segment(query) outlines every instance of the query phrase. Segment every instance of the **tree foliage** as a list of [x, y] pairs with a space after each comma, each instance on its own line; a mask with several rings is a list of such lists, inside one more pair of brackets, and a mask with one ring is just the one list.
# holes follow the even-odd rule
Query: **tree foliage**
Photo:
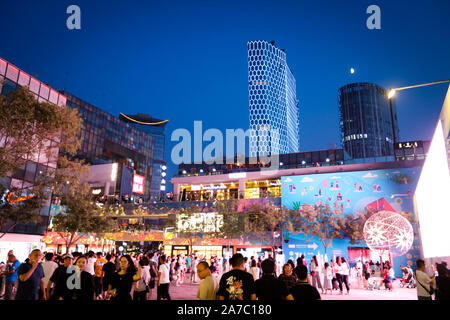
[[[0, 230], [4, 231], [0, 236], [0, 238], [10, 231], [19, 223], [39, 222], [42, 217], [38, 214], [41, 209], [49, 206], [50, 196], [59, 181], [64, 181], [74, 175], [73, 171], [64, 170], [56, 171], [56, 165], [47, 167], [38, 163], [39, 159], [49, 159], [50, 163], [56, 164], [59, 150], [64, 149], [69, 155], [74, 154], [79, 146], [78, 134], [82, 121], [76, 110], [46, 102], [38, 102], [35, 97], [27, 88], [23, 87], [0, 97], [0, 175], [2, 179], [0, 189], [2, 200], [0, 207]], [[36, 167], [36, 175], [31, 178], [26, 175], [26, 164]], [[64, 173], [69, 173], [68, 177], [64, 177]], [[19, 188], [14, 182], [20, 182]], [[24, 180], [24, 186], [21, 185]]]
[[305, 204], [301, 205], [299, 210], [292, 211], [289, 220], [292, 229], [303, 233], [308, 238], [318, 237], [325, 250], [326, 255], [327, 250], [332, 244], [333, 239], [344, 237], [344, 218], [341, 216], [342, 212], [339, 208], [337, 201], [332, 208], [328, 202], [324, 203], [320, 202], [313, 205]]

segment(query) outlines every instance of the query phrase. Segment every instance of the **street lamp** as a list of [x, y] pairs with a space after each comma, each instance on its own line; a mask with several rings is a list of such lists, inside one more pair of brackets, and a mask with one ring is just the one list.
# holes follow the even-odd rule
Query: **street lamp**
[[392, 106], [392, 99], [396, 94], [397, 91], [401, 91], [407, 89], [426, 86], [443, 83], [450, 82], [450, 80], [443, 80], [439, 81], [428, 83], [403, 87], [392, 89], [394, 88], [389, 89], [387, 95], [389, 102], [391, 120], [393, 135], [394, 144], [396, 141], [396, 137], [395, 132], [393, 115]]

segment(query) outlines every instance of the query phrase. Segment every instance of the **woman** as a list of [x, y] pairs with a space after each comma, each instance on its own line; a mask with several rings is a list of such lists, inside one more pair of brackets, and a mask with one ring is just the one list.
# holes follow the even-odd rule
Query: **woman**
[[316, 287], [316, 289], [322, 289], [322, 293], [325, 291], [323, 290], [320, 278], [320, 274], [319, 271], [320, 271], [316, 256], [313, 256], [310, 265], [310, 271], [312, 282], [312, 286]]
[[165, 299], [170, 300], [171, 300], [171, 298], [169, 294], [169, 287], [170, 281], [169, 279], [170, 267], [166, 262], [166, 256], [162, 255], [159, 260], [160, 265], [159, 266], [158, 278], [157, 287], [157, 300]]
[[176, 286], [180, 286], [180, 284], [182, 277], [182, 272], [181, 268], [182, 268], [180, 261], [180, 257], [175, 264], [174, 269], [176, 280]]
[[134, 282], [141, 279], [141, 266], [139, 266], [137, 272], [134, 264], [129, 254], [124, 256], [120, 257], [119, 264], [119, 271], [113, 274], [108, 288], [108, 292], [111, 296], [111, 300], [123, 300], [127, 301], [132, 300], [131, 295], [131, 290]]
[[438, 273], [438, 277], [436, 277], [436, 287], [437, 289], [435, 295], [435, 299], [438, 300], [450, 300], [450, 276], [447, 267], [442, 262], [441, 264], [437, 264], [436, 268]]
[[80, 278], [80, 288], [78, 289], [76, 288], [72, 290], [71, 295], [73, 300], [94, 300], [94, 281], [93, 277], [89, 272], [85, 271], [87, 263], [87, 257], [81, 254], [76, 261], [75, 267], [75, 271], [79, 280]]
[[341, 268], [342, 266], [341, 277], [342, 281], [345, 285], [347, 291], [346, 293], [348, 296], [349, 292], [349, 276], [350, 270], [349, 266], [344, 257], [342, 257], [341, 260]]
[[[324, 269], [322, 270], [323, 276], [323, 284], [322, 294], [327, 294], [328, 290], [330, 290], [330, 294], [332, 294], [332, 282], [333, 276], [332, 269], [327, 262], [324, 265]], [[325, 289], [325, 293], [324, 291]]]
[[286, 263], [283, 267], [283, 271], [281, 275], [277, 278], [280, 280], [284, 282], [289, 292], [294, 286], [295, 286], [297, 281], [297, 277], [293, 273], [293, 269], [291, 265], [292, 264]]
[[336, 262], [334, 267], [335, 271], [336, 280], [338, 281], [339, 285], [340, 295], [343, 295], [343, 291], [342, 282], [343, 281], [342, 277], [343, 269], [342, 262], [340, 257], [336, 257]]
[[147, 294], [149, 291], [148, 283], [149, 284], [151, 278], [150, 273], [149, 261], [147, 257], [143, 257], [139, 262], [139, 266], [140, 265], [142, 270], [141, 273], [141, 279], [135, 283], [135, 287], [133, 296], [133, 300], [136, 301], [146, 301], [147, 299]]
[[256, 260], [252, 260], [250, 270], [250, 272], [253, 276], [254, 281], [258, 280], [259, 278], [259, 271], [260, 271], [257, 265]]

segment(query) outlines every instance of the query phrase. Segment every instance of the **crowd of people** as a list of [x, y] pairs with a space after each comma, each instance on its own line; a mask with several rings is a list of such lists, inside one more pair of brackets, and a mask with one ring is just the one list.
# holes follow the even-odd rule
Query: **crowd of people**
[[[230, 258], [213, 257], [209, 259], [195, 254], [187, 255], [167, 256], [160, 252], [152, 252], [128, 255], [95, 253], [91, 251], [86, 254], [75, 252], [71, 254], [58, 255], [51, 252], [44, 253], [36, 248], [22, 264], [18, 261], [12, 250], [8, 252], [7, 263], [0, 267], [0, 295], [4, 290], [3, 299], [11, 300], [150, 300], [156, 287], [156, 300], [171, 300], [170, 285], [179, 286], [188, 283], [200, 283], [196, 296], [200, 300], [308, 300], [321, 299], [321, 294], [332, 294], [335, 290], [341, 295], [350, 292], [349, 275], [353, 269], [368, 282], [377, 266], [370, 261], [363, 264], [359, 261], [352, 269], [344, 257], [337, 257], [332, 261], [321, 264], [315, 255], [308, 264], [304, 256], [298, 258], [295, 265], [291, 259], [279, 269], [271, 255], [266, 259], [252, 257], [248, 258], [239, 253], [235, 254]], [[408, 283], [414, 278], [417, 282], [418, 300], [431, 299], [432, 294], [437, 299], [449, 299], [450, 276], [445, 263], [435, 264], [436, 275], [428, 276], [425, 272], [425, 263], [418, 259], [416, 273], [408, 266], [401, 266], [403, 274], [402, 282]], [[382, 266], [380, 287], [384, 284], [387, 290], [392, 290], [391, 283], [395, 277], [392, 266], [386, 261]]]

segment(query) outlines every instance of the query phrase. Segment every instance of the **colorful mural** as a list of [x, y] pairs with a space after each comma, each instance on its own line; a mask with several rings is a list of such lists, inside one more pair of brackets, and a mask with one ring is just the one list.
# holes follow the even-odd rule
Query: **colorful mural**
[[[413, 265], [415, 260], [419, 258], [420, 253], [414, 212], [413, 195], [421, 172], [421, 168], [406, 168], [402, 169], [393, 169], [322, 174], [295, 176], [282, 176], [282, 205], [290, 209], [298, 210], [302, 205], [328, 202], [332, 205], [336, 202], [343, 215], [352, 214], [358, 212], [365, 213], [369, 210], [393, 212], [409, 219], [415, 235], [411, 247], [399, 256], [393, 255], [394, 268], [397, 275], [401, 276], [400, 265]], [[327, 258], [323, 247], [317, 238], [308, 241], [302, 233], [294, 234], [283, 232], [283, 249], [286, 259], [295, 259], [303, 254], [309, 262], [313, 255], [321, 256], [325, 260], [333, 259], [338, 256], [354, 259], [354, 255], [348, 253], [369, 246], [365, 243], [351, 245], [349, 239], [334, 239], [332, 247], [327, 249]]]

